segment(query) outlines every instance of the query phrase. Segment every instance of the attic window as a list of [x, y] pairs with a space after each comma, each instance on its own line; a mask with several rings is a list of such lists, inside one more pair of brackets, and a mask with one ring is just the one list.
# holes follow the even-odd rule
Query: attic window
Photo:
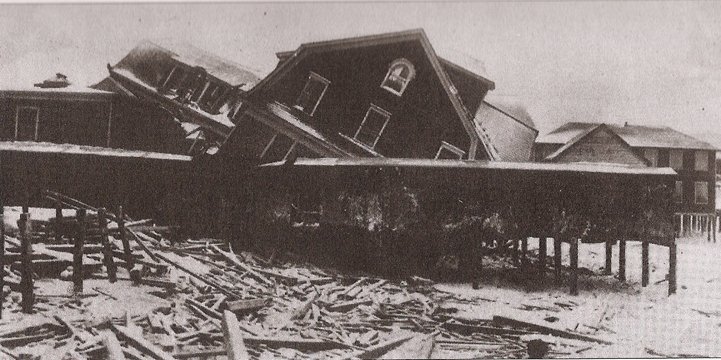
[[401, 96], [410, 82], [415, 77], [415, 70], [412, 64], [407, 59], [398, 59], [392, 63], [381, 85], [381, 87], [396, 95]]
[[459, 148], [449, 143], [442, 141], [439, 149], [436, 155], [435, 159], [462, 159], [466, 152]]
[[299, 109], [310, 116], [312, 116], [325, 93], [330, 83], [330, 81], [319, 75], [310, 71], [307, 81], [296, 102], [295, 108]]
[[373, 104], [372, 103], [366, 114], [362, 123], [354, 136], [354, 138], [372, 149], [375, 147], [390, 118], [391, 114], [385, 110]]

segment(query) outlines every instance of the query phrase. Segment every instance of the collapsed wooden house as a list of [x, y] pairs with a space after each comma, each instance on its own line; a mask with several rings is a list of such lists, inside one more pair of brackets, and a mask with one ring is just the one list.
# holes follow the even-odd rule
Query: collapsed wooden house
[[[268, 246], [299, 251], [314, 249], [319, 253], [329, 253], [357, 266], [369, 265], [373, 268], [409, 263], [416, 269], [425, 270], [442, 255], [457, 255], [468, 271], [482, 262], [482, 253], [493, 243], [515, 242], [514, 250], [519, 250], [518, 242], [529, 237], [539, 237], [543, 243], [550, 237], [555, 241], [557, 269], [560, 261], [560, 242], [571, 243], [571, 291], [575, 293], [578, 263], [578, 242], [605, 242], [609, 244], [621, 241], [622, 279], [625, 275], [625, 241], [642, 241], [645, 261], [643, 286], [648, 282], [648, 243], [667, 246], [675, 257], [675, 238], [671, 192], [675, 172], [671, 169], [573, 164], [510, 163], [481, 161], [357, 158], [353, 159], [300, 159], [263, 165], [257, 169], [249, 185], [253, 190], [248, 201], [253, 208], [241, 232], [241, 238]], [[670, 273], [675, 274], [675, 260], [671, 259]], [[670, 283], [669, 292], [675, 291], [675, 277]]]

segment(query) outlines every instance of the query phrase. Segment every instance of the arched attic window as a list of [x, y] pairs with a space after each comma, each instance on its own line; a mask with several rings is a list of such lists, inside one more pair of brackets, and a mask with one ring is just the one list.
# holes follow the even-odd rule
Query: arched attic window
[[413, 65], [407, 59], [398, 59], [392, 62], [386, 75], [381, 85], [381, 87], [396, 95], [401, 96], [415, 75], [415, 70]]

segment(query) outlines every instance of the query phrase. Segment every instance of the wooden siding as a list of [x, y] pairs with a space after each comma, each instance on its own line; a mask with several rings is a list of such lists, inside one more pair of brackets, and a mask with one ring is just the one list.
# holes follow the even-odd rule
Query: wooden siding
[[[378, 106], [391, 113], [391, 118], [375, 148], [377, 152], [388, 157], [433, 158], [443, 140], [468, 152], [470, 144], [470, 138], [451, 103], [421, 45], [417, 42], [404, 42], [391, 45], [380, 45], [348, 50], [310, 54], [286, 74], [256, 96], [269, 101], [277, 101], [292, 107], [305, 84], [311, 70], [329, 80], [330, 85], [312, 117], [296, 114], [324, 134], [331, 141], [338, 144], [348, 142], [339, 133], [353, 138], [371, 104]], [[398, 96], [380, 87], [391, 63], [400, 58], [408, 59], [415, 67], [416, 75], [402, 96]]]
[[588, 162], [611, 163], [641, 166], [648, 166], [626, 143], [606, 128], [600, 128], [587, 135], [558, 156], [554, 162]]
[[526, 162], [531, 160], [531, 154], [537, 131], [530, 128], [493, 107], [483, 102], [476, 114], [476, 122], [488, 136], [492, 145], [494, 146], [500, 155], [502, 161]]

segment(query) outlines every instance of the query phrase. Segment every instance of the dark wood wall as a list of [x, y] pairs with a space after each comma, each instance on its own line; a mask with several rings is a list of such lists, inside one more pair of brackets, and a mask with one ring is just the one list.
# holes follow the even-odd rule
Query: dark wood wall
[[[290, 106], [294, 105], [307, 80], [310, 70], [330, 80], [329, 87], [312, 117], [303, 119], [316, 127], [336, 144], [346, 142], [338, 133], [353, 137], [372, 103], [391, 113], [391, 118], [376, 147], [377, 151], [386, 157], [433, 158], [441, 145], [441, 141], [446, 141], [464, 150], [469, 151], [470, 139], [439, 80], [421, 45], [417, 41], [383, 46], [374, 46], [357, 49], [310, 54], [288, 73], [257, 96], [262, 98], [279, 101]], [[392, 61], [403, 57], [415, 65], [416, 75], [401, 98], [380, 87]], [[463, 83], [463, 91], [468, 87]], [[485, 91], [478, 94], [481, 98]]]

